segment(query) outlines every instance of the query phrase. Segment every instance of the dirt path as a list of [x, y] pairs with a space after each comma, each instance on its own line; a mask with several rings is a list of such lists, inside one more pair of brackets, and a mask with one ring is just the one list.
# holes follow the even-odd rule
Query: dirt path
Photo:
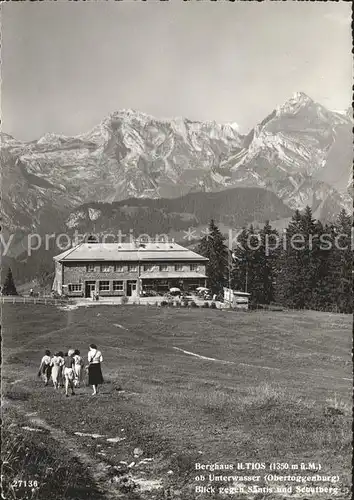
[[[230, 364], [240, 366], [244, 366], [252, 368], [263, 369], [280, 372], [287, 373], [290, 371], [288, 370], [283, 370], [279, 368], [273, 367], [269, 367], [260, 365], [256, 365], [239, 362], [228, 361], [215, 358], [208, 357], [197, 354], [190, 351], [187, 351], [177, 347], [173, 347], [173, 349], [183, 352], [185, 354], [195, 357], [199, 359], [217, 362], [224, 364]], [[306, 375], [310, 377], [330, 378], [336, 380], [343, 380], [352, 382], [353, 379], [342, 377], [335, 377], [328, 375], [321, 374], [312, 372], [312, 373], [300, 371], [295, 372]]]
[[82, 450], [78, 448], [76, 440], [68, 436], [66, 432], [49, 425], [45, 420], [37, 416], [31, 416], [29, 419], [30, 423], [40, 428], [47, 430], [52, 438], [60, 443], [60, 445], [65, 447], [70, 455], [80, 461], [90, 472], [99, 489], [104, 494], [107, 499], [115, 499], [124, 498], [124, 494], [119, 493], [110, 480], [112, 475], [108, 475], [107, 465], [103, 462], [98, 460], [94, 460], [92, 457]]
[[29, 423], [37, 429], [42, 429], [48, 432], [53, 439], [59, 443], [61, 447], [64, 447], [70, 456], [76, 459], [87, 468], [97, 485], [98, 491], [108, 500], [126, 498], [125, 494], [119, 492], [111, 481], [112, 474], [108, 472], [107, 464], [102, 461], [94, 459], [84, 451], [79, 448], [76, 440], [68, 435], [65, 431], [56, 428], [50, 425], [35, 412], [27, 412], [20, 404], [7, 400], [3, 400], [3, 406], [12, 406], [19, 413], [27, 419]]
[[69, 456], [76, 459], [88, 470], [96, 484], [97, 490], [102, 494], [102, 498], [109, 500], [117, 500], [122, 499], [129, 500], [130, 494], [124, 490], [120, 490], [120, 486], [129, 484], [137, 486], [133, 494], [134, 500], [142, 500], [147, 497], [143, 493], [161, 488], [161, 481], [157, 480], [138, 477], [134, 477], [131, 472], [123, 473], [117, 471], [114, 467], [102, 460], [93, 457], [83, 450], [78, 439], [70, 436], [68, 433], [49, 424], [34, 411], [26, 410], [21, 403], [3, 399], [2, 404], [3, 407], [12, 407], [28, 421], [28, 425], [27, 430], [33, 431], [44, 430], [48, 432], [51, 438], [58, 442], [61, 447], [65, 448]]

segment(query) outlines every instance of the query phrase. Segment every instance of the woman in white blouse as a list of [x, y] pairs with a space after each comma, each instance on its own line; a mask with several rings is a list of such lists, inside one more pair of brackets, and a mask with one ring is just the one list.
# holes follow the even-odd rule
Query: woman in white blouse
[[88, 356], [88, 360], [89, 366], [88, 364], [89, 385], [93, 385], [93, 394], [91, 395], [96, 395], [98, 392], [98, 385], [103, 383], [103, 378], [101, 368], [101, 364], [103, 360], [102, 354], [97, 348], [96, 344], [90, 344], [89, 349]]

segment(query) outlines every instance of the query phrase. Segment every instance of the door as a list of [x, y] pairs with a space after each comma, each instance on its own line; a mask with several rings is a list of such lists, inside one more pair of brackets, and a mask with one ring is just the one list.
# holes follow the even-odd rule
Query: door
[[96, 282], [94, 281], [86, 281], [85, 284], [85, 297], [87, 298], [91, 298], [92, 291], [94, 291], [96, 286]]
[[137, 285], [136, 281], [127, 281], [127, 296], [129, 296], [136, 295], [136, 291]]

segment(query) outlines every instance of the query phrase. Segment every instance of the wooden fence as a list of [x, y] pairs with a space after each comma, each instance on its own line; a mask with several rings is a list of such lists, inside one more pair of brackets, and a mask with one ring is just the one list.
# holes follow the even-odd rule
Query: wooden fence
[[[11, 296], [0, 296], [0, 304], [8, 303], [12, 304], [21, 303], [19, 304], [48, 305], [68, 305], [77, 303], [72, 299], [56, 299], [49, 297]], [[340, 312], [337, 308], [331, 311], [323, 311], [307, 309], [295, 309], [284, 307], [277, 305], [261, 305], [254, 305], [248, 309], [248, 312], [259, 310], [268, 311], [291, 312], [295, 313], [308, 311], [321, 312], [327, 312], [346, 315], [347, 313]], [[127, 304], [138, 305], [155, 305], [157, 301], [155, 297], [153, 298], [150, 297], [143, 300], [131, 301]], [[117, 304], [120, 302], [114, 302], [102, 301], [95, 304], [100, 305]], [[200, 308], [205, 301], [202, 301], [198, 305]], [[229, 309], [231, 308], [220, 307], [223, 309]], [[165, 299], [160, 296], [161, 301]]]
[[65, 305], [74, 303], [70, 300], [56, 299], [49, 297], [35, 297], [13, 296], [0, 296], [0, 304], [10, 303], [14, 304], [18, 303], [25, 304], [32, 304], [37, 305], [35, 304], [52, 305]]

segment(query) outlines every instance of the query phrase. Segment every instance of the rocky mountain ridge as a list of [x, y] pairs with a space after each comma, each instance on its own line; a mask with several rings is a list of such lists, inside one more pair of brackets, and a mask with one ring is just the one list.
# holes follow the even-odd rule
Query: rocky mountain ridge
[[352, 160], [352, 116], [328, 110], [302, 93], [297, 93], [285, 103], [277, 108], [246, 136], [239, 135], [235, 124], [202, 123], [181, 118], [160, 120], [135, 110], [123, 110], [112, 113], [89, 132], [73, 137], [47, 133], [37, 141], [21, 142], [7, 134], [1, 133], [2, 190], [3, 194], [2, 215], [4, 224], [10, 231], [42, 229], [52, 225], [53, 216], [64, 220], [68, 214], [82, 204], [92, 202], [113, 202], [131, 198], [176, 198], [192, 192], [215, 192], [236, 187], [258, 187], [272, 192], [292, 209], [312, 206], [315, 216], [325, 219], [332, 218], [343, 206], [348, 209], [352, 203], [350, 196]]
[[302, 209], [306, 205], [310, 205], [316, 215], [326, 219], [330, 214], [330, 206], [344, 206], [349, 209], [351, 202], [348, 186], [351, 180], [353, 159], [352, 144], [352, 120], [348, 115], [328, 110], [302, 93], [297, 93], [288, 101], [276, 109], [249, 133], [245, 140], [243, 149], [236, 152], [220, 165], [220, 170], [228, 174], [233, 184], [254, 185], [261, 186], [274, 192], [290, 207]]

